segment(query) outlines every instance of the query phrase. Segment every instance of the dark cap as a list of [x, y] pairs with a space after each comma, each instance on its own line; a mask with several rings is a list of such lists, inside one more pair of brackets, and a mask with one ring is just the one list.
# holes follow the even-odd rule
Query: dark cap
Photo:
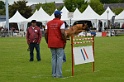
[[58, 16], [61, 15], [62, 12], [57, 10], [58, 11], [53, 12], [55, 13], [53, 14]]
[[36, 23], [36, 20], [32, 20], [31, 23]]

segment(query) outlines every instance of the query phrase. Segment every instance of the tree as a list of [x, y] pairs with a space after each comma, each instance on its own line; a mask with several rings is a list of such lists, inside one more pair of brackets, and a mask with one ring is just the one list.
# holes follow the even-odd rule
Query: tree
[[0, 15], [5, 15], [5, 5], [3, 1], [0, 1]]
[[42, 3], [39, 3], [35, 5], [35, 7], [34, 11], [41, 9], [39, 8], [42, 7]]
[[53, 2], [49, 3], [46, 3], [42, 4], [43, 9], [47, 12], [45, 13], [48, 13], [50, 15], [53, 13], [56, 8], [55, 3]]
[[99, 14], [102, 14], [104, 11], [103, 4], [98, 0], [91, 0], [89, 4], [90, 4], [90, 5], [93, 9], [93, 10]]
[[60, 6], [56, 9], [60, 11], [61, 11], [64, 6], [63, 4], [62, 6]]
[[119, 3], [124, 3], [124, 0], [119, 0]]
[[86, 6], [87, 3], [84, 2], [84, 0], [64, 0], [64, 4], [69, 11], [72, 12], [77, 8], [79, 9], [83, 9], [84, 8], [80, 8], [83, 7], [84, 4]]
[[86, 4], [88, 3], [84, 4], [79, 8], [77, 8], [81, 11], [79, 12], [82, 12], [87, 8], [88, 4]]
[[44, 10], [44, 11], [50, 15], [53, 13], [56, 7], [54, 2], [50, 2], [52, 3], [47, 3], [41, 4], [43, 3], [36, 4], [35, 9], [36, 11], [36, 9], [39, 10], [41, 6]]
[[26, 0], [20, 0], [16, 2], [14, 0], [14, 4], [10, 5], [9, 8], [9, 14], [11, 18], [15, 13], [17, 10], [21, 13], [20, 14], [26, 18], [29, 18], [32, 14], [32, 10], [30, 6], [26, 6], [27, 2]]
[[3, 1], [0, 1], [0, 9], [4, 9], [5, 7], [5, 5]]
[[117, 15], [123, 11], [124, 9], [124, 8], [116, 8], [112, 9], [113, 13], [114, 11], [116, 15]]

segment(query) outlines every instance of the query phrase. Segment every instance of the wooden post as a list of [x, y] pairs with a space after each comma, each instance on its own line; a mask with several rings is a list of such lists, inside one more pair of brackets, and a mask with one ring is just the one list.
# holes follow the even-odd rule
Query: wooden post
[[74, 76], [74, 60], [73, 47], [73, 36], [71, 36], [71, 48], [72, 60], [72, 76]]
[[[94, 50], [94, 36], [92, 36], [93, 41], [92, 44], [93, 52], [93, 56], [94, 58], [94, 53], [95, 55]], [[95, 62], [93, 62], [92, 65], [93, 73], [95, 70]]]

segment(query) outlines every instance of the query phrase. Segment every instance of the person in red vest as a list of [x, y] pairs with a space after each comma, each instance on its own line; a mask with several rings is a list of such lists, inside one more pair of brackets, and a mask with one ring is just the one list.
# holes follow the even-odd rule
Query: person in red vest
[[30, 54], [30, 60], [28, 61], [33, 61], [34, 59], [34, 53], [33, 52], [35, 47], [37, 54], [37, 61], [41, 61], [40, 52], [40, 46], [39, 46], [41, 39], [41, 35], [42, 37], [40, 27], [39, 28], [36, 24], [36, 20], [32, 20], [31, 22], [31, 26], [27, 29], [27, 35], [26, 35], [28, 46], [29, 44]]
[[54, 14], [55, 18], [47, 23], [45, 30], [45, 38], [49, 48], [50, 48], [52, 55], [52, 76], [57, 78], [61, 78], [62, 76], [62, 65], [64, 53], [64, 48], [66, 43], [65, 30], [65, 25], [64, 21], [60, 20], [61, 18], [61, 13], [63, 13], [59, 11], [55, 11]]

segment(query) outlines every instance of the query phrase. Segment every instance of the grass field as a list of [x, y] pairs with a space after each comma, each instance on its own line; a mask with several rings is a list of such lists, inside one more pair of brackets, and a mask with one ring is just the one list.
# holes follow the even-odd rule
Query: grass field
[[74, 77], [71, 77], [71, 52], [70, 41], [68, 41], [65, 51], [67, 58], [67, 62], [65, 63], [63, 63], [63, 74], [64, 78], [52, 78], [51, 75], [51, 55], [50, 51], [47, 47], [47, 45], [45, 42], [44, 38], [43, 37], [40, 45], [41, 49], [41, 53], [42, 61], [37, 63], [36, 56], [34, 62], [29, 62], [29, 53], [27, 50], [27, 46], [25, 38], [14, 37], [6, 38], [0, 38], [0, 82], [64, 82], [62, 81], [69, 82], [124, 82], [124, 36], [117, 36], [115, 37], [95, 37], [95, 72], [92, 72], [92, 63], [85, 64], [81, 65], [75, 66], [75, 73]]

